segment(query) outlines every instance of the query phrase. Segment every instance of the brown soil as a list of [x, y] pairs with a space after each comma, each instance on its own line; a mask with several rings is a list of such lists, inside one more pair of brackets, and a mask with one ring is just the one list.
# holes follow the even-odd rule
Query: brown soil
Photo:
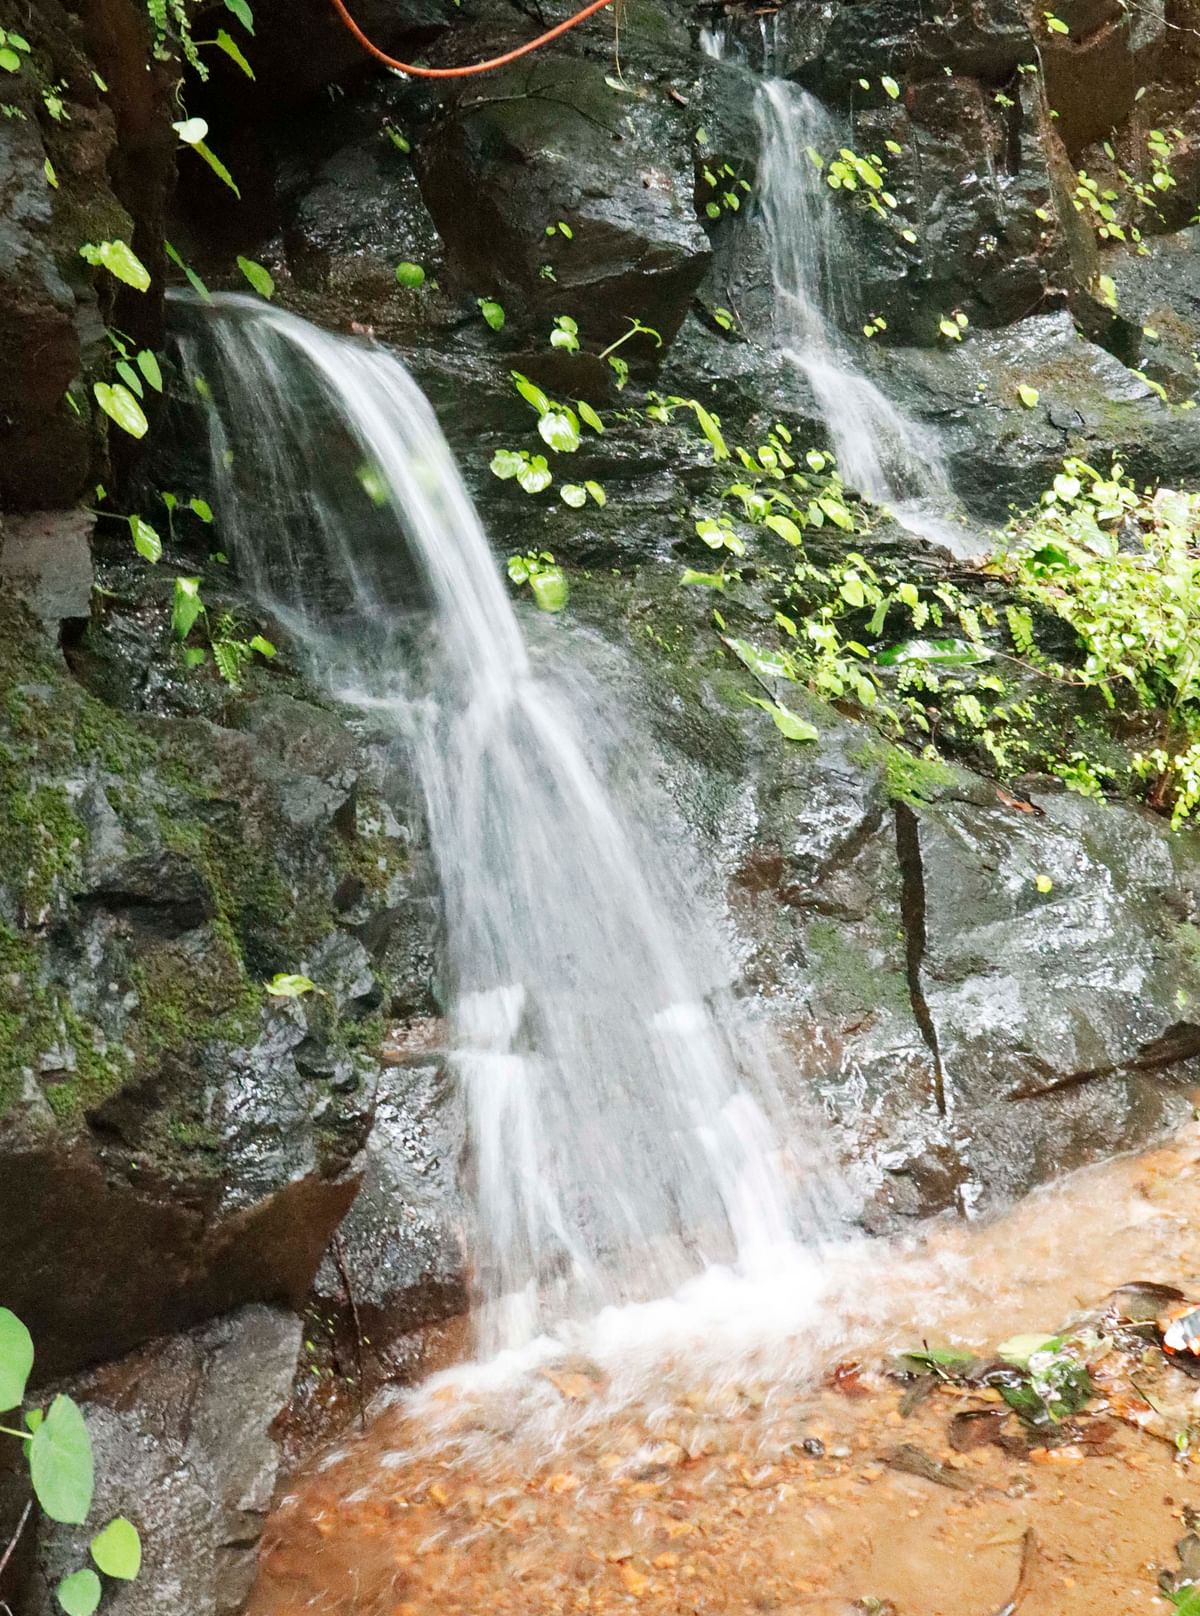
[[1156, 1589], [1159, 1570], [1179, 1566], [1175, 1547], [1200, 1509], [1200, 1478], [1175, 1445], [1200, 1426], [1200, 1386], [1160, 1353], [1151, 1328], [1091, 1350], [1095, 1397], [1074, 1421], [1033, 1429], [1008, 1410], [996, 1388], [901, 1377], [892, 1354], [899, 1344], [965, 1342], [984, 1353], [1012, 1334], [1052, 1330], [1128, 1281], [1167, 1282], [1199, 1295], [1200, 1227], [1191, 1219], [1200, 1129], [1164, 1150], [1078, 1174], [987, 1227], [941, 1227], [920, 1248], [872, 1247], [835, 1288], [837, 1315], [819, 1366], [808, 1339], [792, 1343], [800, 1373], [780, 1373], [780, 1349], [722, 1375], [677, 1355], [635, 1395], [617, 1394], [611, 1366], [570, 1358], [502, 1389], [452, 1376], [416, 1400], [381, 1410], [367, 1429], [302, 1474], [271, 1520], [251, 1616], [475, 1616], [626, 1612], [926, 1616], [1125, 1616], [1171, 1609]]

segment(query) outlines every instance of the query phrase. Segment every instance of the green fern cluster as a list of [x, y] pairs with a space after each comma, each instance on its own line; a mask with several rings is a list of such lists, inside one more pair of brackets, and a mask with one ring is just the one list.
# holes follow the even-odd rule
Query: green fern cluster
[[167, 60], [179, 53], [202, 80], [208, 78], [208, 69], [200, 58], [187, 13], [187, 0], [145, 0], [154, 36], [153, 48], [155, 57], [160, 60]]

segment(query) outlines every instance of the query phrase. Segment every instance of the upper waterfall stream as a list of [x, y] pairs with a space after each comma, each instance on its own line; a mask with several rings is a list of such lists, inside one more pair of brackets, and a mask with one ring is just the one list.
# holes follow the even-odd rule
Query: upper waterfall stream
[[[754, 108], [760, 143], [758, 202], [774, 295], [773, 342], [807, 382], [846, 484], [891, 513], [908, 531], [957, 555], [977, 554], [982, 542], [954, 518], [957, 509], [950, 476], [936, 432], [902, 410], [872, 378], [844, 331], [855, 321], [859, 299], [855, 251], [840, 212], [841, 204], [825, 178], [828, 162], [848, 141], [835, 114], [811, 93], [775, 75], [777, 17], [759, 17], [759, 45], [765, 76], [755, 75]], [[709, 56], [745, 65], [741, 51], [726, 29], [704, 30], [700, 40]]]
[[[378, 347], [338, 337], [246, 298], [222, 298], [213, 314], [188, 307], [182, 344], [186, 365], [210, 390], [210, 467], [217, 506], [243, 579], [305, 651], [314, 679], [405, 748], [423, 794], [445, 921], [446, 976], [455, 1065], [467, 1098], [476, 1225], [468, 1236], [487, 1348], [521, 1343], [560, 1318], [580, 1318], [608, 1302], [665, 1295], [710, 1262], [768, 1271], [797, 1235], [797, 1152], [777, 1137], [770, 1060], [733, 1001], [718, 924], [683, 878], [667, 804], [650, 790], [623, 802], [608, 789], [597, 758], [618, 733], [601, 691], [579, 699], [533, 664], [495, 557], [428, 403], [398, 360]], [[366, 543], [363, 529], [384, 510], [391, 523], [391, 546]]]

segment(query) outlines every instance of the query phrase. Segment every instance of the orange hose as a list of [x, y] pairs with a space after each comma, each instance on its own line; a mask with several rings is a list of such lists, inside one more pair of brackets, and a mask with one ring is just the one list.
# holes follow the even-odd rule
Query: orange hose
[[343, 23], [365, 51], [385, 66], [413, 76], [433, 79], [471, 76], [491, 71], [518, 59], [555, 39], [615, 1], [613, 0], [593, 0], [576, 14], [534, 39], [500, 56], [471, 66], [433, 69], [405, 63], [386, 54], [368, 38], [350, 15], [343, 0], [331, 0], [332, 5]]

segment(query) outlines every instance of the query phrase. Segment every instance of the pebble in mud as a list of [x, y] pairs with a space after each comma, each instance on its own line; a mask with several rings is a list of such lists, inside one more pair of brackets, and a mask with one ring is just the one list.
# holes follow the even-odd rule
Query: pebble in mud
[[[1023, 1438], [1015, 1452], [994, 1442], [955, 1447], [956, 1416], [1003, 1416], [1006, 1437], [1023, 1429], [990, 1389], [939, 1382], [904, 1414], [905, 1386], [873, 1367], [923, 1339], [982, 1348], [1013, 1334], [1056, 1325], [1134, 1277], [1177, 1279], [1200, 1270], [1200, 1230], [1189, 1216], [1200, 1131], [1183, 1145], [1086, 1173], [993, 1226], [939, 1231], [932, 1240], [947, 1266], [892, 1251], [886, 1276], [874, 1275], [855, 1339], [835, 1342], [834, 1364], [853, 1346], [864, 1393], [851, 1397], [811, 1372], [771, 1380], [754, 1368], [731, 1380], [681, 1354], [649, 1367], [635, 1389], [574, 1399], [515, 1383], [498, 1389], [463, 1377], [380, 1412], [368, 1430], [297, 1481], [268, 1526], [261, 1578], [248, 1616], [610, 1616], [756, 1616], [764, 1610], [818, 1616], [894, 1608], [907, 1616], [970, 1616], [1011, 1607], [1031, 1530], [1035, 1540], [1019, 1616], [1089, 1616], [1157, 1610], [1156, 1569], [1174, 1564], [1180, 1521], [1163, 1499], [1182, 1490], [1173, 1444], [1114, 1415], [1124, 1390], [1103, 1361], [1093, 1406], [1070, 1442]], [[849, 1297], [839, 1316], [849, 1337], [861, 1297]], [[1056, 1236], [1029, 1259], [1049, 1220]], [[1112, 1221], [1099, 1230], [1095, 1206], [1112, 1207]], [[914, 1456], [911, 1466], [888, 1464], [900, 1447]], [[1175, 1375], [1190, 1398], [1196, 1383]]]

